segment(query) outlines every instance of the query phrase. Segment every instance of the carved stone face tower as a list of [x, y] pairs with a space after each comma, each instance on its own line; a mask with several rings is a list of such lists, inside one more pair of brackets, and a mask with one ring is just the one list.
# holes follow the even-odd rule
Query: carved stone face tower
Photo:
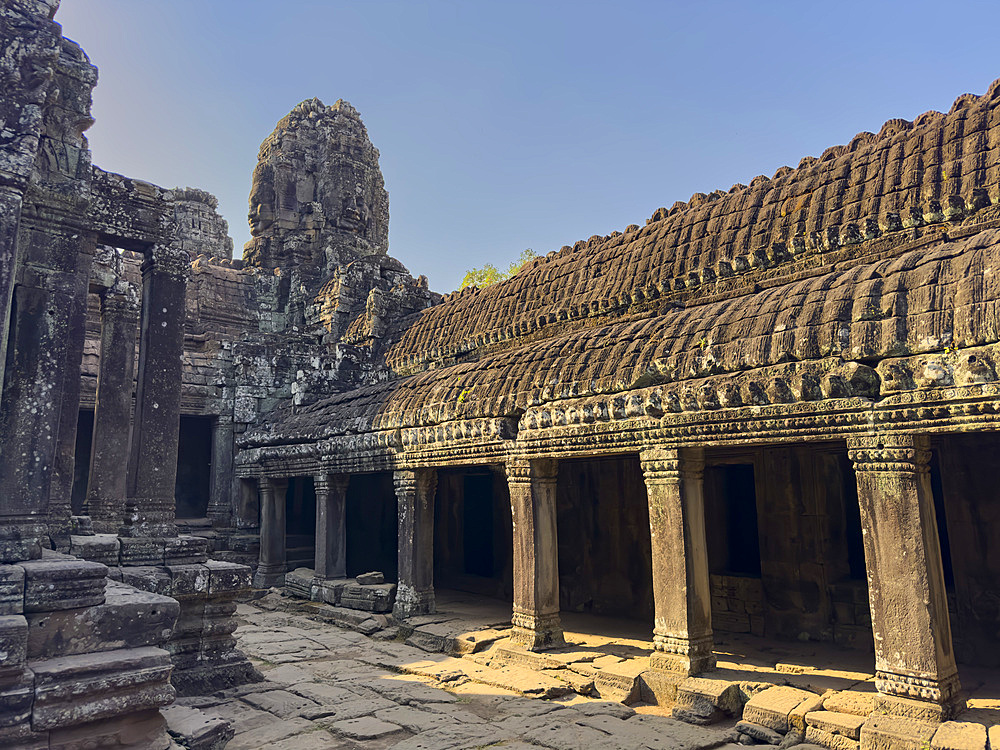
[[243, 250], [246, 263], [262, 268], [297, 268], [304, 279], [328, 277], [338, 269], [361, 257], [386, 255], [388, 244], [388, 199], [378, 161], [379, 154], [368, 138], [367, 131], [356, 109], [341, 99], [329, 108], [316, 98], [299, 103], [261, 144], [250, 195], [249, 221], [253, 237]]

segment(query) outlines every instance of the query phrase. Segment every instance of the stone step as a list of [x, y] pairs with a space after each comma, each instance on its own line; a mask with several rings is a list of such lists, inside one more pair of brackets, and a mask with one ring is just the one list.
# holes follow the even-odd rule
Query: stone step
[[171, 737], [188, 750], [222, 750], [234, 736], [234, 730], [230, 722], [220, 718], [210, 717], [197, 708], [174, 704], [161, 710], [167, 724], [167, 730]]
[[169, 597], [147, 592], [113, 580], [108, 580], [105, 589], [105, 602], [88, 608], [26, 614], [29, 627], [28, 658], [51, 658], [96, 652], [157, 645], [169, 638], [180, 610], [178, 602]]

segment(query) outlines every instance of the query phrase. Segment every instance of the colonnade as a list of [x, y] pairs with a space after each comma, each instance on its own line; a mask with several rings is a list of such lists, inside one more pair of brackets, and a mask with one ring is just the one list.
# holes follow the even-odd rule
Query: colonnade
[[[858, 486], [874, 634], [877, 686], [883, 700], [910, 714], [950, 716], [960, 700], [958, 676], [952, 646], [941, 554], [929, 474], [930, 449], [927, 436], [907, 434], [853, 437], [847, 443]], [[705, 522], [704, 449], [695, 447], [648, 448], [639, 453], [649, 506], [653, 576], [654, 612], [652, 669], [688, 675], [701, 673], [714, 667], [711, 598]], [[559, 571], [556, 513], [557, 460], [518, 457], [505, 463], [513, 518], [513, 565], [514, 587], [512, 641], [528, 650], [544, 650], [565, 644], [559, 614]], [[399, 577], [395, 614], [402, 617], [433, 611], [433, 525], [436, 470], [397, 470], [394, 475], [398, 514]], [[317, 502], [316, 576], [326, 580], [346, 577], [346, 502], [348, 474], [315, 476]], [[263, 478], [259, 482], [261, 506], [261, 552], [256, 584], [279, 585], [284, 577], [284, 488], [287, 480]]]

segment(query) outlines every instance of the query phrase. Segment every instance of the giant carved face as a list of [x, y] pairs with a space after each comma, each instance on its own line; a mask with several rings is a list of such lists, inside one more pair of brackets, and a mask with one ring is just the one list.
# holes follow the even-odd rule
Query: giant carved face
[[284, 244], [293, 236], [328, 249], [324, 251], [331, 262], [343, 263], [360, 254], [386, 254], [388, 237], [388, 199], [378, 162], [378, 152], [371, 143], [358, 113], [345, 101], [328, 108], [316, 98], [301, 103], [279, 122], [275, 130], [262, 144], [253, 177], [248, 217], [253, 237], [272, 237]]

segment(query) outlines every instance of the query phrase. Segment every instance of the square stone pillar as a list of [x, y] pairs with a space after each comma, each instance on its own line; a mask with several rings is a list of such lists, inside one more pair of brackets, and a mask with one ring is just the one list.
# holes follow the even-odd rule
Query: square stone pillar
[[692, 675], [713, 668], [715, 664], [711, 618], [711, 598], [705, 523], [703, 482], [704, 450], [691, 447], [676, 449], [647, 449], [640, 456], [648, 496], [654, 592], [654, 650], [650, 665], [655, 669]]
[[127, 473], [135, 355], [135, 346], [139, 308], [138, 290], [125, 280], [120, 280], [101, 295], [101, 346], [88, 484], [84, 512], [91, 517], [94, 531], [100, 534], [117, 534], [123, 523], [127, 489]]
[[434, 502], [437, 483], [437, 472], [433, 469], [395, 471], [394, 477], [398, 514], [398, 582], [393, 614], [400, 618], [435, 612], [433, 581], [433, 558]]
[[186, 312], [185, 299], [190, 262], [187, 252], [173, 247], [158, 245], [148, 249], [142, 265], [143, 280], [140, 347], [137, 389], [130, 455], [126, 520], [121, 535], [131, 537], [161, 538], [177, 536], [175, 493], [182, 379], [182, 359]]
[[76, 329], [72, 314], [79, 309], [78, 267], [90, 261], [95, 249], [93, 237], [72, 226], [53, 223], [44, 226], [29, 222], [20, 226], [18, 253], [25, 258], [14, 292], [6, 361], [9, 366], [4, 379], [0, 413], [0, 563], [40, 558], [42, 546], [48, 542], [47, 520], [54, 475], [64, 398], [67, 386], [79, 388], [79, 358], [74, 361]]
[[[75, 473], [77, 436], [80, 405], [80, 373], [86, 336], [87, 301], [90, 278], [96, 244], [92, 238], [84, 246], [78, 255], [72, 283], [72, 305], [68, 312], [66, 331], [66, 363], [64, 369], [65, 382], [62, 393], [56, 451], [54, 459], [48, 514], [49, 534], [56, 548], [61, 551], [69, 551], [72, 511], [72, 491]], [[89, 456], [82, 456], [81, 460], [89, 463]]]
[[226, 527], [231, 525], [234, 458], [234, 428], [232, 414], [219, 414], [213, 422], [212, 427], [210, 496], [206, 514], [215, 527]]
[[559, 614], [559, 594], [556, 501], [557, 461], [548, 459], [532, 460], [519, 458], [508, 460], [506, 466], [513, 520], [513, 560], [514, 594], [511, 641], [528, 650], [538, 651], [565, 645]]
[[258, 480], [260, 498], [261, 518], [261, 532], [259, 564], [253, 579], [254, 588], [268, 588], [282, 585], [287, 571], [285, 531], [286, 533], [286, 494], [289, 480], [263, 477]]
[[953, 649], [940, 546], [929, 472], [930, 449], [927, 435], [886, 435], [855, 438], [848, 440], [849, 454], [856, 470], [876, 656], [876, 685], [886, 712], [918, 718], [942, 720], [952, 715], [963, 705]]
[[321, 474], [314, 477], [316, 501], [315, 576], [322, 579], [333, 579], [346, 578], [346, 493], [350, 475]]

